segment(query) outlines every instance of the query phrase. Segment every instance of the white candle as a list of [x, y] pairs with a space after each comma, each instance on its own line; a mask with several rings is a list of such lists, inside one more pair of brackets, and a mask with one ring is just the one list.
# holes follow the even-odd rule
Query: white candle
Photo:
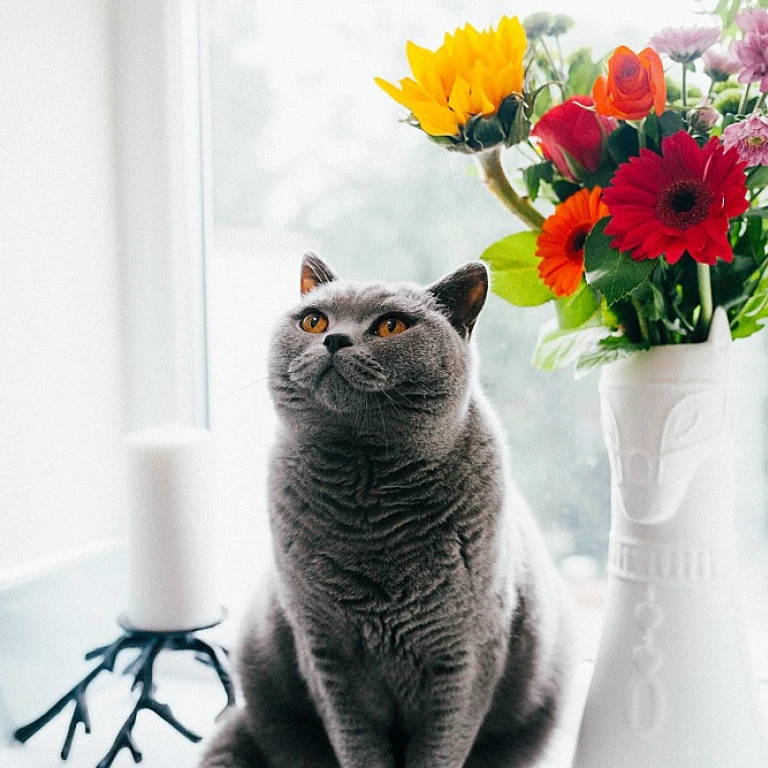
[[125, 616], [130, 627], [143, 630], [166, 631], [190, 629], [215, 623], [221, 615], [214, 575], [212, 546], [214, 458], [210, 431], [174, 424], [167, 424], [133, 432], [125, 437], [130, 498], [128, 607]]

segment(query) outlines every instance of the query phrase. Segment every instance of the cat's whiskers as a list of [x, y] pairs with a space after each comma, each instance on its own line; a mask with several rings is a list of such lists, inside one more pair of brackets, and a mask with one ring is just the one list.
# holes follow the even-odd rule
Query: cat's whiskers
[[226, 400], [234, 395], [239, 393], [249, 388], [261, 383], [267, 382], [270, 376], [265, 376], [265, 377], [255, 380], [236, 389], [227, 393], [221, 397], [215, 399], [214, 403], [218, 404]]
[[403, 412], [394, 399], [390, 396], [386, 390], [380, 390], [383, 395], [385, 396], [399, 416], [403, 416]]
[[[363, 399], [364, 409], [363, 418], [359, 420], [358, 429], [357, 439], [359, 441], [363, 433], [365, 426], [368, 421], [368, 399], [370, 398], [364, 396]], [[357, 411], [356, 414], [357, 417]]]
[[419, 406], [415, 403], [401, 390], [393, 386], [392, 390], [398, 397], [405, 401], [410, 408], [414, 410], [418, 410]]
[[389, 448], [387, 436], [386, 423], [385, 419], [381, 405], [378, 400], [374, 398], [374, 402], [377, 406], [379, 408], [379, 412], [382, 424], [382, 435], [384, 439], [385, 449], [385, 453], [388, 454], [389, 452]]

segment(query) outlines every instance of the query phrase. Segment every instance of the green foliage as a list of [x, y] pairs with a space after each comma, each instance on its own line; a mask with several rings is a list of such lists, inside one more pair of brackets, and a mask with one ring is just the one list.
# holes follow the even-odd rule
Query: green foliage
[[740, 88], [732, 87], [724, 90], [717, 94], [713, 103], [714, 108], [724, 114], [738, 114], [742, 93]]
[[768, 185], [768, 166], [758, 166], [747, 172], [746, 184], [749, 189], [756, 190], [762, 189]]
[[569, 197], [577, 192], [581, 189], [580, 185], [563, 179], [559, 179], [552, 184], [555, 194], [560, 202], [564, 202]]
[[609, 221], [608, 216], [595, 224], [587, 237], [584, 250], [587, 282], [605, 298], [609, 306], [629, 295], [642, 283], [646, 280], [655, 267], [654, 260], [634, 260], [627, 254], [612, 248], [610, 236], [605, 235], [605, 229]]
[[599, 308], [592, 316], [578, 326], [563, 328], [554, 319], [542, 327], [534, 352], [532, 362], [535, 367], [545, 371], [553, 371], [574, 367], [577, 378], [596, 367], [613, 362], [650, 347], [647, 341], [634, 342], [622, 332], [612, 330], [604, 324], [601, 312]]
[[762, 329], [768, 316], [768, 269], [764, 269], [754, 275], [754, 289], [753, 293], [731, 320], [731, 330], [733, 338], [745, 338]]
[[529, 15], [522, 21], [528, 40], [533, 41], [550, 34], [549, 31], [554, 21], [554, 17], [550, 12], [544, 11], [540, 11]]
[[716, 302], [726, 307], [729, 315], [733, 338], [742, 338], [753, 334], [762, 328], [768, 315], [768, 236], [763, 217], [751, 217], [741, 226], [736, 225], [732, 226], [732, 239], [734, 243], [734, 259], [730, 264], [720, 263], [714, 271], [713, 290]]
[[717, 0], [716, 5], [710, 10], [703, 11], [712, 15], [717, 16], [721, 19], [723, 30], [723, 41], [726, 41], [734, 36], [737, 32], [738, 28], [735, 22], [735, 18], [741, 10], [751, 7], [768, 8], [768, 0]]
[[670, 77], [666, 77], [665, 81], [667, 92], [667, 97], [668, 101], [673, 102], [679, 101], [681, 99], [682, 93], [681, 89], [677, 82]]
[[538, 88], [530, 97], [531, 101], [532, 118], [538, 119], [552, 107], [552, 97], [549, 84]]
[[532, 201], [536, 200], [539, 194], [541, 180], [552, 184], [554, 177], [554, 165], [549, 161], [527, 166], [523, 171], [523, 175], [527, 188], [528, 194]]
[[628, 123], [621, 123], [618, 129], [612, 132], [608, 138], [608, 150], [611, 156], [618, 165], [627, 162], [630, 157], [636, 156], [639, 152], [639, 139], [637, 130]]
[[561, 328], [555, 318], [542, 327], [533, 354], [532, 363], [536, 368], [546, 371], [560, 370], [577, 364], [582, 357], [596, 354], [600, 348], [600, 342], [612, 332], [603, 325], [599, 311], [577, 328]]
[[548, 31], [550, 36], [557, 37], [568, 32], [574, 26], [575, 22], [573, 18], [563, 13], [556, 13], [554, 16]]
[[670, 136], [681, 130], [685, 130], [686, 126], [683, 118], [680, 113], [673, 110], [666, 110], [658, 120], [658, 122], [662, 138]]
[[590, 94], [595, 81], [602, 70], [600, 64], [594, 62], [591, 57], [591, 50], [584, 48], [579, 50], [572, 55], [568, 70], [567, 84], [570, 95], [585, 94]]
[[650, 349], [650, 343], [646, 341], [633, 342], [625, 335], [617, 333], [605, 337], [600, 340], [595, 350], [585, 352], [579, 358], [576, 364], [577, 375], [586, 373], [593, 368], [611, 363], [630, 356], [637, 352]]
[[587, 283], [583, 282], [574, 294], [568, 297], [558, 298], [555, 303], [558, 324], [561, 329], [570, 329], [579, 327], [592, 318], [601, 306], [592, 289]]
[[538, 272], [539, 259], [536, 255], [536, 244], [537, 236], [535, 232], [526, 231], [506, 237], [487, 248], [480, 257], [489, 265], [492, 276], [492, 291], [515, 306], [534, 306], [542, 304], [555, 298], [553, 293], [542, 281]]

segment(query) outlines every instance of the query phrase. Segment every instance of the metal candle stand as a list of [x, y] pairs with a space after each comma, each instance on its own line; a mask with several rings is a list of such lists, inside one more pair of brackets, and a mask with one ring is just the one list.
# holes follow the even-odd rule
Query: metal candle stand
[[150, 710], [192, 742], [198, 743], [202, 737], [185, 727], [176, 719], [168, 705], [157, 701], [154, 696], [153, 669], [155, 660], [162, 651], [192, 651], [196, 653], [196, 659], [214, 668], [227, 695], [226, 709], [235, 704], [235, 693], [228, 671], [228, 651], [220, 645], [208, 643], [196, 637], [196, 633], [217, 626], [223, 620], [223, 616], [212, 624], [188, 630], [158, 632], [135, 629], [122, 617], [117, 621], [126, 632], [112, 643], [95, 649], [86, 654], [86, 660], [101, 658], [101, 663], [62, 697], [46, 712], [34, 721], [16, 730], [14, 736], [20, 742], [24, 743], [59, 714], [70, 701], [75, 702], [75, 707], [61, 753], [61, 759], [68, 760], [77, 726], [81, 722], [87, 734], [91, 733], [90, 718], [85, 696], [88, 685], [104, 671], [113, 672], [119, 653], [129, 649], [139, 649], [139, 654], [123, 671], [124, 675], [135, 675], [131, 690], [141, 687], [141, 692], [131, 713], [119, 731], [106, 756], [98, 763], [97, 768], [109, 768], [122, 748], [129, 750], [135, 762], [139, 763], [143, 757], [133, 741], [133, 729], [140, 710]]

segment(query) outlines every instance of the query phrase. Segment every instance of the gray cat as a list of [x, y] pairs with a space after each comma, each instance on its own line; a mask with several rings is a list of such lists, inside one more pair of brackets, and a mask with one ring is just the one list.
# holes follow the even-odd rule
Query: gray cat
[[488, 273], [482, 263], [469, 263], [432, 286], [344, 283], [317, 257], [308, 253], [301, 267], [302, 303], [279, 321], [272, 342], [269, 387], [282, 425], [271, 465], [269, 495], [276, 570], [249, 625], [240, 654], [240, 675], [245, 701], [207, 748], [202, 768], [515, 768], [532, 765], [543, 750], [561, 704], [570, 648], [567, 614], [558, 583], [529, 510], [508, 481], [500, 434], [475, 381], [470, 334], [488, 293]]

